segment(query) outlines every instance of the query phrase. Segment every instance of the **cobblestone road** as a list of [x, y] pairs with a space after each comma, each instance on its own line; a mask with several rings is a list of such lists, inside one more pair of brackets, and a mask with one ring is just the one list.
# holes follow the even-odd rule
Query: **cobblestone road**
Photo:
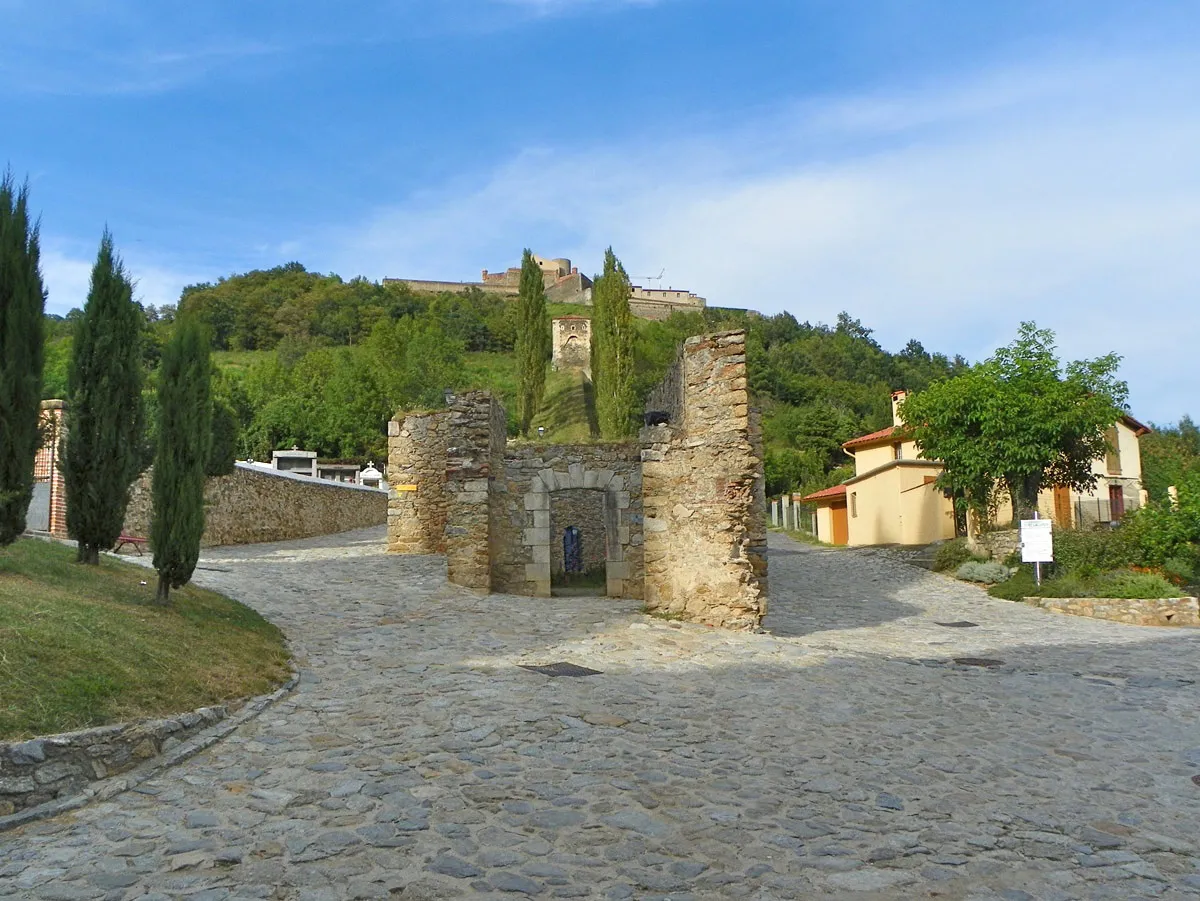
[[[46, 899], [400, 898], [710, 898], [1171, 899], [1200, 896], [1200, 800], [1199, 631], [1159, 630], [1061, 617], [1002, 601], [872, 551], [814, 550], [771, 536], [772, 635], [734, 635], [645, 618], [631, 601], [476, 597], [445, 586], [441, 559], [385, 557], [375, 531], [311, 541], [208, 552], [197, 580], [238, 597], [269, 615], [291, 635], [305, 676], [295, 693], [209, 751], [110, 801], [0, 836], [0, 896]], [[564, 660], [604, 671], [589, 678], [548, 678], [517, 666]], [[994, 669], [954, 665], [955, 656], [1003, 660]]]

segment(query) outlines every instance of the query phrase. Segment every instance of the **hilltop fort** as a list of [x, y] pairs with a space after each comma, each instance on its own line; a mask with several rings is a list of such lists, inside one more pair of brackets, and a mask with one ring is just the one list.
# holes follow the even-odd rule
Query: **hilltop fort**
[[[534, 260], [542, 270], [548, 302], [591, 305], [592, 280], [584, 275], [565, 258], [544, 258], [535, 254]], [[647, 319], [665, 319], [674, 311], [691, 311], [703, 309], [707, 304], [706, 299], [688, 290], [668, 288], [649, 288], [633, 285], [629, 305], [634, 315]], [[490, 293], [513, 297], [517, 296], [520, 279], [520, 267], [510, 267], [504, 271], [494, 273], [482, 269], [480, 281], [465, 282], [394, 278], [384, 278], [384, 284], [407, 284], [413, 291], [428, 292], [463, 292], [471, 288]]]

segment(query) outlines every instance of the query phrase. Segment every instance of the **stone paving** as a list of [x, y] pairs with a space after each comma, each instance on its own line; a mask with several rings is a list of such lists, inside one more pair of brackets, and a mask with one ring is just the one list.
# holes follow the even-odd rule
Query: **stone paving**
[[[196, 580], [247, 601], [279, 623], [292, 638], [304, 676], [297, 691], [212, 749], [127, 793], [69, 815], [0, 835], [0, 897], [47, 899], [186, 899], [697, 898], [1177, 899], [1199, 896], [1200, 720], [1196, 707], [1200, 630], [1151, 629], [1065, 617], [989, 598], [979, 590], [871, 551], [814, 549], [771, 535], [771, 635], [731, 634], [647, 618], [629, 601], [472, 595], [445, 585], [443, 559], [384, 556], [382, 529], [323, 539], [207, 552]], [[568, 661], [604, 672], [587, 678], [549, 678], [517, 665]], [[956, 656], [1004, 661], [990, 668], [954, 664]]]

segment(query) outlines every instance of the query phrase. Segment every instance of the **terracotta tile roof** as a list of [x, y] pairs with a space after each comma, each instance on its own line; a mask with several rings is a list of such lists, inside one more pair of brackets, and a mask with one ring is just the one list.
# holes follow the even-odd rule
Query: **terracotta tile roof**
[[1151, 433], [1152, 429], [1127, 414], [1120, 418], [1130, 429], [1134, 431], [1137, 437]]
[[845, 495], [847, 489], [845, 485], [838, 485], [807, 495], [801, 499], [805, 502], [830, 498], [838, 496]]
[[841, 446], [845, 449], [849, 449], [869, 444], [886, 439], [890, 438], [898, 431], [898, 427], [893, 425], [884, 429], [862, 436], [852, 439], [846, 442]]

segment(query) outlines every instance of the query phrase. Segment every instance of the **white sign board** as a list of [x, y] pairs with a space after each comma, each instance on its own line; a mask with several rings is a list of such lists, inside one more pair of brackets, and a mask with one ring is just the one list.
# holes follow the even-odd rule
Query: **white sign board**
[[1021, 520], [1020, 525], [1020, 543], [1022, 563], [1048, 563], [1054, 560], [1053, 552], [1052, 519], [1036, 519], [1034, 520]]

